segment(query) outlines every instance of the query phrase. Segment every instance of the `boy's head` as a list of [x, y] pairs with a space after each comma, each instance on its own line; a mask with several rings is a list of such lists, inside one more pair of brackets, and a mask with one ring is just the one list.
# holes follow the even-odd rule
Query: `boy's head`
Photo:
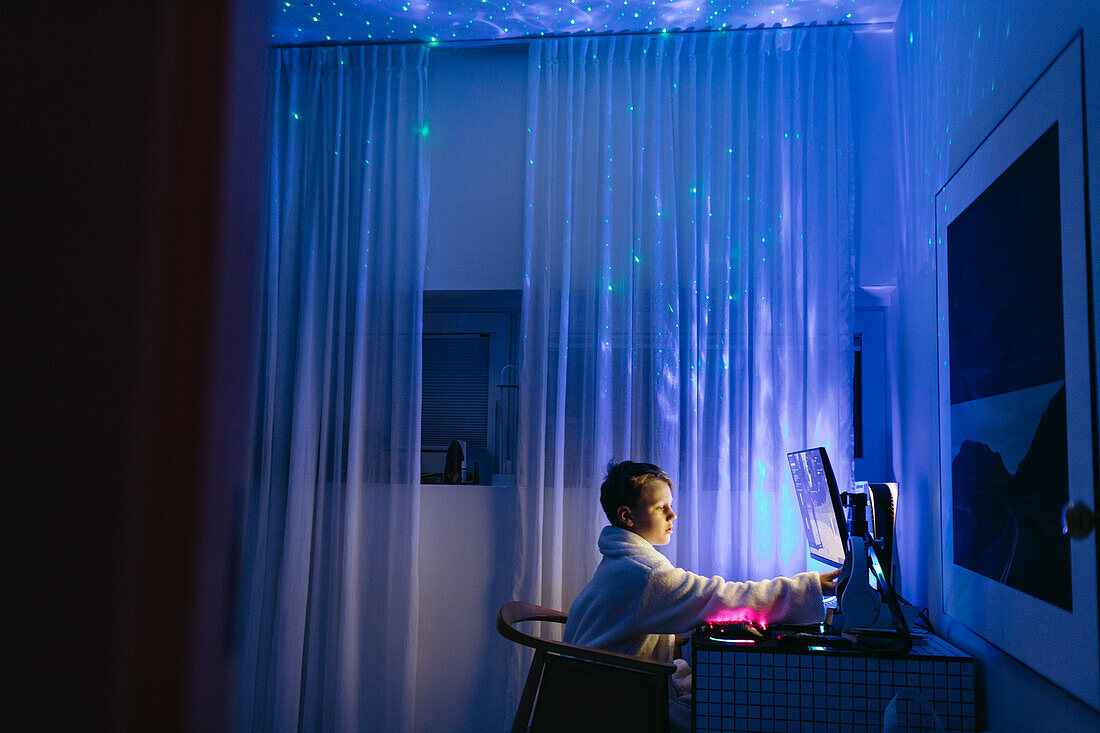
[[601, 504], [611, 524], [632, 531], [655, 545], [666, 545], [671, 539], [672, 521], [676, 516], [671, 508], [672, 494], [672, 481], [664, 471], [654, 464], [625, 461], [617, 464], [610, 464], [608, 473], [601, 487]]

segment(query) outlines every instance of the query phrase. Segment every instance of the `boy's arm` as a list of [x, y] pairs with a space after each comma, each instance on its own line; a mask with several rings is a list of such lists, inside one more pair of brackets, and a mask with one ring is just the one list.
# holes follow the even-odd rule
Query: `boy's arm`
[[718, 576], [708, 578], [670, 566], [656, 569], [651, 573], [637, 618], [647, 633], [680, 633], [717, 616], [730, 616], [730, 611], [744, 611], [746, 619], [769, 623], [814, 624], [825, 619], [821, 584], [818, 573], [812, 572], [755, 582], [729, 582]]

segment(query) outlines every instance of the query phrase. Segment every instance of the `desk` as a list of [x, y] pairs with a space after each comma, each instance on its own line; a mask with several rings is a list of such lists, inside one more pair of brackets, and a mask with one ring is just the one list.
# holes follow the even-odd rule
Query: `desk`
[[[692, 635], [694, 730], [698, 733], [717, 731], [855, 731], [882, 731], [884, 710], [896, 693], [907, 688], [921, 692], [933, 706], [946, 731], [973, 731], [975, 727], [974, 660], [935, 636], [915, 636], [912, 652], [899, 657], [847, 650], [814, 651], [758, 645], [735, 645], [711, 640], [697, 629]], [[901, 698], [896, 703], [898, 731], [935, 731], [933, 718], [916, 703]]]

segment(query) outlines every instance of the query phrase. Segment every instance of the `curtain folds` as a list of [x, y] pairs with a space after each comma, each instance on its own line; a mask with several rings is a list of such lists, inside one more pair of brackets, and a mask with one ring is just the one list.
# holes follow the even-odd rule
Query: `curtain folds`
[[[852, 456], [851, 358], [853, 197], [851, 179], [848, 60], [849, 31], [824, 28], [542, 40], [530, 44], [521, 397], [515, 597], [565, 609], [599, 562], [595, 542], [604, 520], [597, 492], [609, 460], [646, 460], [662, 465], [676, 481], [677, 531], [667, 553], [674, 562], [698, 572], [745, 580], [805, 570], [808, 555], [784, 453], [816, 445], [827, 445], [840, 482], [849, 479]], [[522, 681], [522, 661], [516, 658], [511, 675], [511, 695]]]
[[418, 607], [417, 557], [419, 521], [421, 329], [428, 187], [425, 99], [427, 50], [421, 47], [365, 46], [275, 49], [270, 54], [270, 147], [267, 230], [261, 293], [260, 371], [253, 480], [245, 513], [241, 611], [241, 691], [236, 727], [242, 730], [412, 730]]

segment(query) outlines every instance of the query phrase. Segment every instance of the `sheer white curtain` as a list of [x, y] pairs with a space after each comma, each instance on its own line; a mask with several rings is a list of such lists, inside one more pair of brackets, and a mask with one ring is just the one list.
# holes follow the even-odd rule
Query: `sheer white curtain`
[[241, 683], [237, 727], [242, 730], [411, 730], [417, 649], [421, 331], [428, 179], [424, 100], [426, 49], [417, 46], [276, 49], [271, 52], [269, 210], [261, 301], [260, 374], [253, 482], [245, 512], [241, 610]]
[[[663, 466], [676, 482], [677, 531], [667, 553], [674, 562], [699, 572], [743, 580], [805, 570], [808, 557], [785, 457], [786, 451], [827, 445], [840, 481], [848, 479], [852, 457], [851, 356], [853, 198], [851, 179], [847, 30], [805, 29], [544, 40], [530, 46], [523, 336], [516, 597], [566, 609], [597, 565], [596, 535], [605, 523], [597, 493], [608, 460], [647, 460]], [[511, 681], [517, 685], [521, 665], [517, 659]]]

